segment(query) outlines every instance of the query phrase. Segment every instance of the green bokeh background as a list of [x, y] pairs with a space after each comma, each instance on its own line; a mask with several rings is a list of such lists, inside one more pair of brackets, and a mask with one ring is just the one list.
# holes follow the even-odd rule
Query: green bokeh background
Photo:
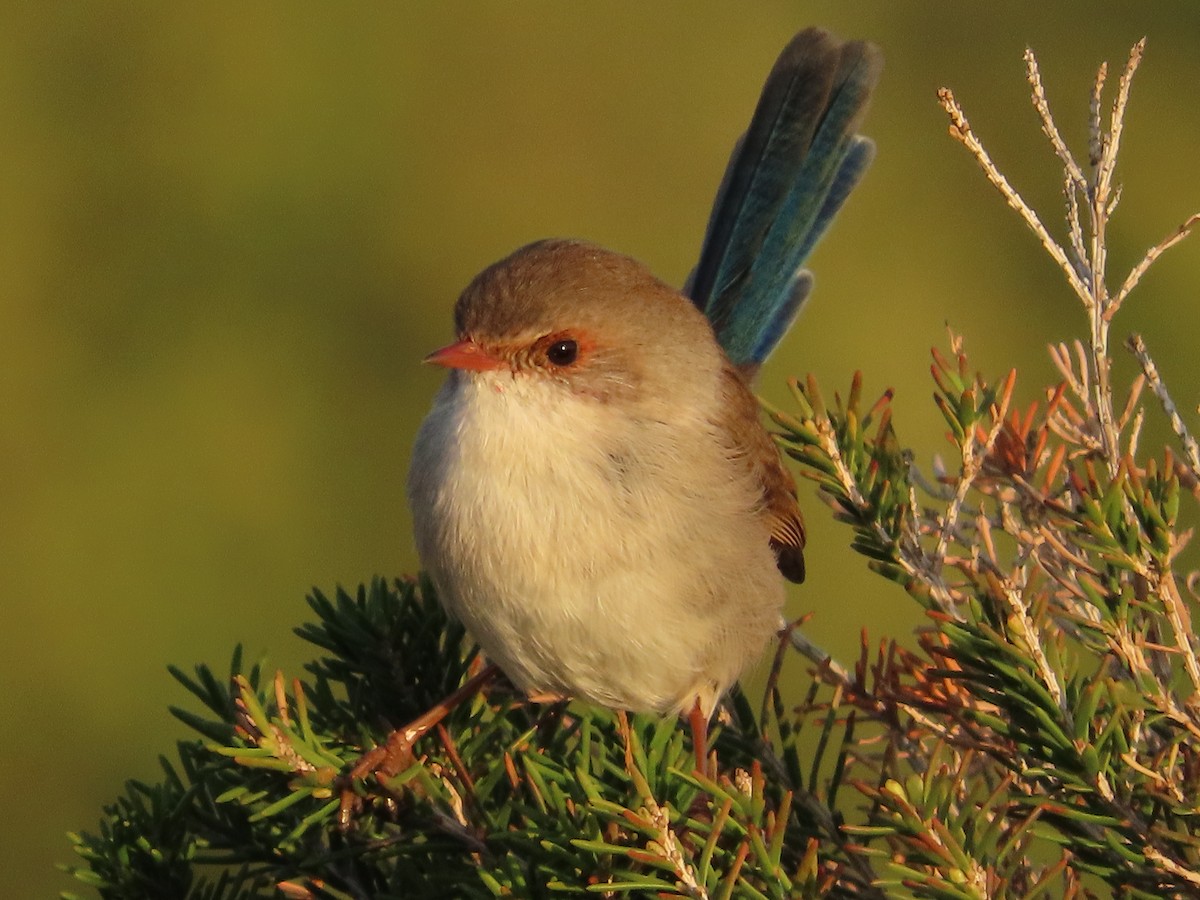
[[[52, 864], [73, 859], [63, 832], [91, 827], [126, 777], [155, 777], [156, 757], [184, 733], [165, 707], [185, 699], [163, 667], [205, 660], [223, 666], [236, 641], [295, 672], [307, 653], [289, 629], [305, 617], [304, 591], [416, 568], [403, 492], [410, 442], [440, 377], [417, 362], [450, 335], [450, 304], [475, 271], [524, 242], [547, 235], [584, 236], [643, 259], [676, 284], [692, 266], [719, 174], [777, 51], [797, 28], [814, 22], [882, 44], [888, 67], [865, 129], [879, 142], [878, 162], [813, 260], [819, 283], [810, 309], [762, 374], [763, 394], [785, 403], [784, 377], [814, 371], [830, 392], [863, 368], [869, 392], [895, 386], [899, 432], [926, 464], [945, 447], [927, 376], [928, 347], [943, 344], [946, 321], [964, 334], [975, 365], [994, 376], [1017, 364], [1023, 400], [1053, 377], [1043, 345], [1081, 333], [1082, 314], [1057, 273], [947, 133], [934, 90], [952, 85], [1001, 167], [1050, 221], [1061, 211], [1060, 177], [1028, 105], [1020, 53], [1034, 46], [1067, 138], [1081, 148], [1090, 76], [1103, 58], [1119, 67], [1136, 38], [1149, 36], [1147, 58], [1134, 89], [1122, 170], [1126, 191], [1111, 238], [1114, 272], [1200, 207], [1199, 151], [1200, 4], [682, 4], [409, 4], [397, 10], [296, 4], [246, 7], [151, 3], [8, 4], [0, 14], [0, 581], [4, 651], [0, 659], [0, 851], [4, 896], [47, 896], [70, 885]], [[844, 657], [867, 625], [873, 638], [909, 632], [919, 617], [906, 597], [869, 575], [809, 494], [811, 581], [793, 595], [791, 613], [816, 610], [809, 632]], [[1116, 336], [1141, 329], [1183, 407], [1196, 407], [1200, 244], [1167, 254], [1117, 321]]]

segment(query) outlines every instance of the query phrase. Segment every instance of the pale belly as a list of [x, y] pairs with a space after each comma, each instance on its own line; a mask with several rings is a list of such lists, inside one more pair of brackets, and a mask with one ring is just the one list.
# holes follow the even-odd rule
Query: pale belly
[[681, 433], [677, 423], [635, 423], [614, 418], [605, 408], [572, 411], [570, 428], [551, 427], [562, 414], [490, 397], [488, 403], [442, 403], [422, 428], [409, 481], [419, 550], [440, 591], [442, 601], [516, 685], [527, 692], [563, 695], [630, 710], [687, 711], [698, 699], [706, 712], [762, 650], [777, 627], [783, 595], [766, 531], [755, 509], [754, 487], [739, 480], [739, 470], [718, 454], [699, 452], [695, 444], [706, 436]]

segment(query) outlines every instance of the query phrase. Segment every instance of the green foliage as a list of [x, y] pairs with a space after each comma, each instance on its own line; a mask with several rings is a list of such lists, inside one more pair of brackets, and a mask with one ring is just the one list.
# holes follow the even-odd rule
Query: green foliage
[[[459, 627], [446, 620], [427, 583], [376, 581], [352, 595], [339, 590], [333, 602], [316, 591], [309, 600], [319, 619], [298, 632], [332, 654], [311, 663], [307, 681], [267, 680], [235, 656], [228, 689], [207, 667], [174, 675], [206, 707], [206, 715], [175, 711], [204, 738], [180, 744], [181, 772], [164, 762], [167, 778], [159, 787], [130, 783], [126, 796], [106, 810], [99, 834], [75, 839], [88, 867], [75, 873], [106, 896], [238, 897], [283, 894], [296, 897], [531, 896], [546, 892], [640, 894], [770, 897], [817, 895], [839, 866], [817, 857], [816, 848], [837, 838], [825, 800], [807, 792], [798, 804], [788, 785], [795, 776], [760, 735], [750, 705], [739, 695], [732, 723], [715, 737], [722, 768], [713, 778], [695, 771], [694, 755], [676, 721], [572, 706], [531, 707], [501, 688], [456, 709], [420, 747], [420, 760], [385, 785], [373, 777], [350, 784], [345, 775], [361, 753], [456, 686], [477, 662]], [[342, 788], [351, 790], [361, 805], [346, 828], [338, 825]], [[799, 762], [795, 729], [780, 743], [794, 767]], [[823, 811], [814, 821], [804, 807]]]
[[[1197, 687], [1187, 672], [1195, 651], [1191, 634], [1172, 625], [1182, 607], [1168, 566], [1185, 539], [1177, 522], [1179, 493], [1173, 465], [1124, 463], [1111, 478], [1100, 474], [1089, 449], [1073, 445], [1054, 415], [1064, 414], [1062, 389], [1050, 388], [1048, 407], [1005, 417], [1014, 385], [1011, 377], [996, 391], [977, 378], [958, 380], [936, 353], [940, 405], [954, 421], [948, 436], [964, 457], [961, 469], [930, 486], [936, 506], [918, 504], [916, 480], [887, 425], [887, 400], [861, 414], [856, 383], [849, 402], [827, 410], [813, 384], [799, 389], [801, 416], [776, 415], [789, 453], [819, 462], [807, 469], [841, 519], [854, 525], [854, 543], [875, 569], [903, 585], [929, 612], [930, 624], [920, 632], [917, 655], [888, 647], [870, 667], [865, 655], [845, 699], [882, 722], [894, 716], [881, 766], [851, 756], [849, 776], [872, 803], [865, 825], [848, 825], [849, 832], [885, 842], [880, 883], [901, 897], [1072, 896], [1093, 876], [1128, 896], [1191, 895], [1197, 893], [1200, 723]], [[875, 419], [874, 437], [862, 436]]]
[[[865, 824], [847, 829], [886, 843], [879, 883], [898, 895], [924, 897], [1076, 895], [1101, 882], [1125, 896], [1200, 896], [1200, 667], [1188, 604], [1180, 588], [1196, 579], [1174, 571], [1193, 530], [1182, 520], [1185, 483], [1194, 502], [1200, 495], [1200, 456], [1139, 337], [1129, 343], [1144, 370], [1117, 407], [1107, 337], [1114, 316], [1154, 259], [1186, 235], [1196, 216], [1150, 251], [1111, 295], [1105, 285], [1104, 233], [1119, 194], [1111, 182], [1130, 82], [1143, 48], [1138, 44], [1120, 81], [1109, 128], [1103, 128], [1099, 114], [1106, 69], [1101, 68], [1093, 95], [1089, 173], [1072, 158], [1048, 112], [1033, 54], [1026, 55], [1035, 106], [1065, 171], [1069, 246], [1061, 247], [993, 165], [948, 90], [941, 93], [953, 130], [1060, 265], [1089, 317], [1090, 342], [1050, 348], [1063, 381], [1047, 387], [1023, 414], [1014, 409], [1015, 370], [995, 384], [972, 373], [960, 339], [951, 335], [951, 359], [933, 351], [934, 401], [945, 419], [959, 465], [928, 483], [901, 450], [891, 429], [890, 392], [864, 412], [857, 376], [846, 400], [827, 405], [814, 381], [793, 385], [800, 415], [774, 414], [785, 450], [802, 463], [873, 569], [902, 585], [929, 613], [917, 654], [881, 653], [871, 686], [860, 676], [847, 686], [847, 701], [889, 724], [889, 752], [858, 783], [873, 805]], [[1184, 459], [1167, 447], [1157, 457], [1138, 448], [1145, 413], [1138, 400], [1148, 382], [1180, 438]]]
[[[1019, 411], [1015, 371], [994, 382], [972, 372], [960, 338], [933, 356], [934, 399], [957, 461], [923, 476], [893, 429], [890, 392], [866, 407], [860, 377], [828, 403], [814, 379], [793, 383], [795, 411], [772, 410], [782, 448], [799, 463], [873, 570], [902, 587], [928, 614], [912, 652], [885, 640], [848, 672], [789, 633], [776, 656], [777, 677], [788, 636], [816, 662], [806, 696], [786, 699], [773, 676], [759, 713], [736, 691], [703, 772], [677, 722], [573, 705], [536, 706], [497, 686], [454, 709], [395, 777], [351, 777], [360, 756], [451, 693], [483, 666], [460, 627], [445, 618], [429, 584], [407, 579], [309, 599], [317, 619], [298, 632], [322, 651], [302, 681], [266, 677], [235, 654], [227, 681], [200, 665], [192, 676], [172, 670], [205, 711], [174, 710], [200, 737], [182, 743], [159, 785], [134, 784], [106, 811], [97, 833], [73, 837], [84, 864], [73, 873], [106, 897], [535, 897], [556, 894], [724, 898], [842, 897], [983, 898], [1200, 896], [1200, 670], [1188, 596], [1196, 579], [1178, 570], [1200, 500], [1200, 454], [1139, 338], [1130, 345], [1143, 370], [1116, 404], [1107, 337], [1113, 318], [1150, 263], [1186, 233], [1193, 220], [1150, 251], [1113, 295], [1105, 287], [1103, 237], [1116, 197], [1111, 180], [1137, 47], [1125, 72], [1107, 131], [1098, 118], [1105, 70], [1096, 82], [1088, 172], [1070, 157], [1046, 108], [1035, 60], [1028, 56], [1035, 105], [1065, 172], [1069, 245], [1062, 248], [997, 171], [949, 92], [942, 95], [956, 135], [1061, 266], [1089, 319], [1088, 341], [1050, 348], [1062, 378]], [[1147, 384], [1177, 435], [1180, 451], [1139, 447]]]

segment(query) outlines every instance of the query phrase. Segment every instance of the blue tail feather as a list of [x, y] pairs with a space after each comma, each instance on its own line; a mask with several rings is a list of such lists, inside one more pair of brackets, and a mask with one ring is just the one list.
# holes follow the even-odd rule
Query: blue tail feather
[[795, 36], [782, 52], [764, 86], [750, 126], [735, 147], [716, 198], [692, 286], [694, 302], [712, 318], [721, 311], [722, 303], [746, 274], [765, 233], [795, 179], [796, 170], [805, 158], [828, 98], [833, 70], [838, 60], [838, 46], [818, 29], [808, 29]]
[[788, 288], [785, 301], [775, 309], [772, 317], [758, 332], [758, 343], [751, 348], [749, 359], [753, 365], [758, 365], [765, 359], [791, 327], [801, 311], [810, 294], [814, 284], [814, 277], [808, 269], [802, 268], [796, 272]]
[[810, 239], [801, 249], [802, 257], [808, 257], [821, 235], [827, 230], [840, 208], [866, 172], [874, 158], [875, 146], [873, 141], [860, 135], [854, 135], [851, 140], [851, 144], [836, 173], [831, 187], [810, 231]]
[[[861, 138], [825, 156], [809, 155], [825, 162], [824, 168], [801, 172], [793, 191], [786, 199], [766, 236], [733, 312], [718, 332], [718, 338], [729, 357], [740, 365], [761, 365], [788, 329], [776, 330], [776, 306], [788, 304], [791, 287], [804, 262], [865, 170], [873, 153], [873, 144]], [[837, 162], [835, 172], [829, 173], [830, 162]]]
[[699, 263], [687, 290], [694, 302], [708, 316], [723, 348], [735, 364], [749, 368], [761, 363], [786, 332], [811, 288], [812, 278], [802, 265], [873, 157], [873, 144], [853, 132], [879, 75], [881, 56], [876, 48], [863, 42], [842, 43], [817, 28], [799, 33], [785, 49], [767, 81], [747, 134], [735, 149], [713, 209]]

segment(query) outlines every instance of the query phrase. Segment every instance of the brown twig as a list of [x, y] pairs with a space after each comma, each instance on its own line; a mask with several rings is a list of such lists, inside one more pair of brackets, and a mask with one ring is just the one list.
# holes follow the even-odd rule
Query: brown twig
[[1126, 346], [1136, 358], [1146, 379], [1168, 418], [1172, 428], [1180, 440], [1193, 476], [1200, 481], [1200, 446], [1190, 432], [1160, 375], [1141, 335], [1133, 332], [1126, 342]]

